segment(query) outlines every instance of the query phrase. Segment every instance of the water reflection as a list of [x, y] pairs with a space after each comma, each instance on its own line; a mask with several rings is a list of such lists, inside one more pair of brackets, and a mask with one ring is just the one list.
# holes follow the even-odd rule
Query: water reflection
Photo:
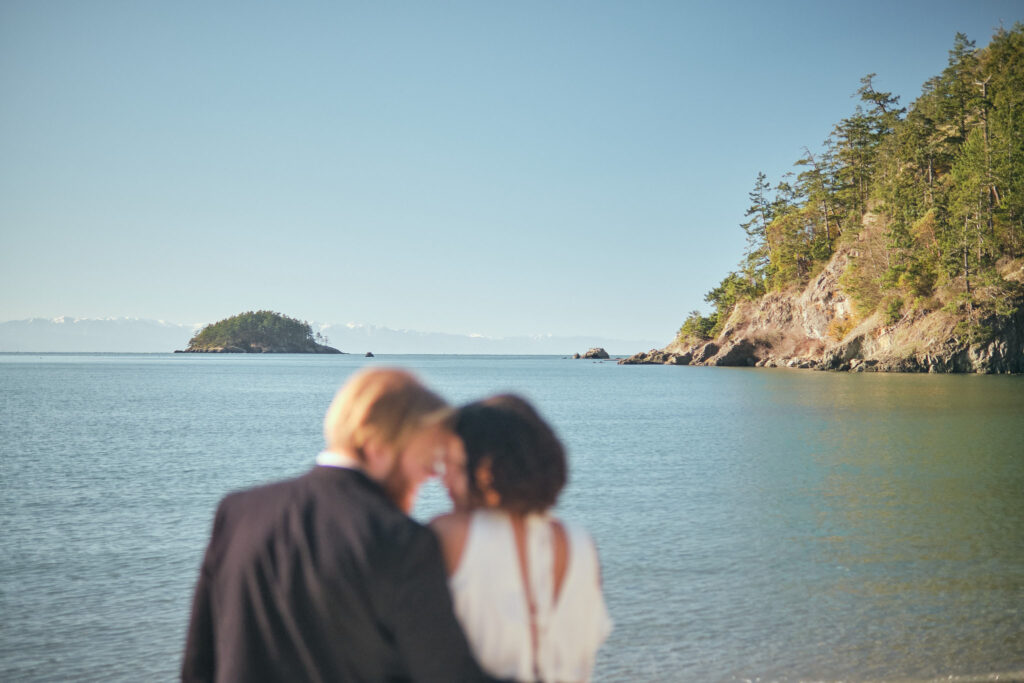
[[[794, 436], [784, 470], [794, 471], [797, 484], [786, 491], [798, 500], [778, 501], [783, 516], [780, 541], [796, 546], [810, 566], [802, 569], [816, 602], [810, 621], [842, 637], [829, 638], [834, 648], [823, 670], [845, 675], [892, 677], [894, 669], [907, 676], [932, 676], [989, 666], [1011, 668], [1024, 662], [1021, 607], [1024, 594], [1024, 411], [1020, 403], [1020, 378], [782, 374], [771, 386], [772, 407], [761, 412], [761, 428]], [[1004, 652], [1004, 662], [986, 661], [982, 653]], [[764, 439], [750, 448], [764, 451]]]

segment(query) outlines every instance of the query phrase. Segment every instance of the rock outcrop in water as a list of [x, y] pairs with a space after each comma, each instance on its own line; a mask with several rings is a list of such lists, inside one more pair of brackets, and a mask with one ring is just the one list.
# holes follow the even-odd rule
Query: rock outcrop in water
[[340, 350], [318, 342], [320, 335], [314, 335], [309, 324], [271, 311], [259, 311], [240, 314], [206, 326], [190, 340], [189, 347], [176, 353], [289, 353], [342, 354]]
[[[740, 303], [735, 308], [718, 338], [691, 345], [677, 340], [663, 348], [635, 354], [618, 363], [755, 367], [782, 367], [861, 372], [1024, 373], [1024, 300], [1011, 302], [1016, 310], [1011, 316], [982, 319], [979, 326], [987, 331], [986, 338], [971, 342], [957, 329], [964, 316], [938, 310], [911, 312], [888, 325], [879, 312], [859, 321], [851, 299], [843, 290], [839, 280], [850, 259], [849, 247], [837, 252], [824, 270], [803, 289], [770, 293], [759, 300]], [[1004, 279], [1024, 283], [1024, 270], [1019, 262], [1007, 262], [1002, 269]]]

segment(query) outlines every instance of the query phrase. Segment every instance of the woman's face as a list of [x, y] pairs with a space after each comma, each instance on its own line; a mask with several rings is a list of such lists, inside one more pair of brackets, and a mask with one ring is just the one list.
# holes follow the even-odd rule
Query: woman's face
[[466, 510], [470, 508], [469, 501], [468, 478], [466, 468], [466, 456], [462, 441], [453, 434], [445, 454], [442, 480], [456, 511]]

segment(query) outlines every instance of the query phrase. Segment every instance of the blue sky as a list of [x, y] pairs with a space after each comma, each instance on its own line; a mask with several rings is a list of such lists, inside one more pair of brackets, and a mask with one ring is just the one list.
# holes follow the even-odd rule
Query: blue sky
[[926, 79], [942, 71], [957, 30], [985, 46], [996, 27], [1024, 20], [1024, 2], [983, 0], [880, 2], [140, 2], [3, 0], [0, 17], [0, 320], [53, 316], [153, 318], [185, 323], [210, 322], [245, 310], [268, 308], [302, 319], [495, 336], [546, 334], [670, 340], [685, 317], [741, 258], [744, 242], [740, 224], [758, 170], [775, 183], [808, 146], [816, 150], [837, 121], [853, 112], [860, 77], [877, 72], [875, 85], [911, 103]]

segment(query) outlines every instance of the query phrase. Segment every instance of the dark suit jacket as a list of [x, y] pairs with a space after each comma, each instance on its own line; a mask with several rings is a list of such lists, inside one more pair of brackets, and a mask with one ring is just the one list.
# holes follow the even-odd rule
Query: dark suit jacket
[[454, 615], [439, 546], [432, 532], [404, 515], [377, 484], [358, 471], [318, 466], [302, 477], [228, 495], [219, 506], [195, 593], [182, 670], [182, 681], [463, 681], [483, 679]]

